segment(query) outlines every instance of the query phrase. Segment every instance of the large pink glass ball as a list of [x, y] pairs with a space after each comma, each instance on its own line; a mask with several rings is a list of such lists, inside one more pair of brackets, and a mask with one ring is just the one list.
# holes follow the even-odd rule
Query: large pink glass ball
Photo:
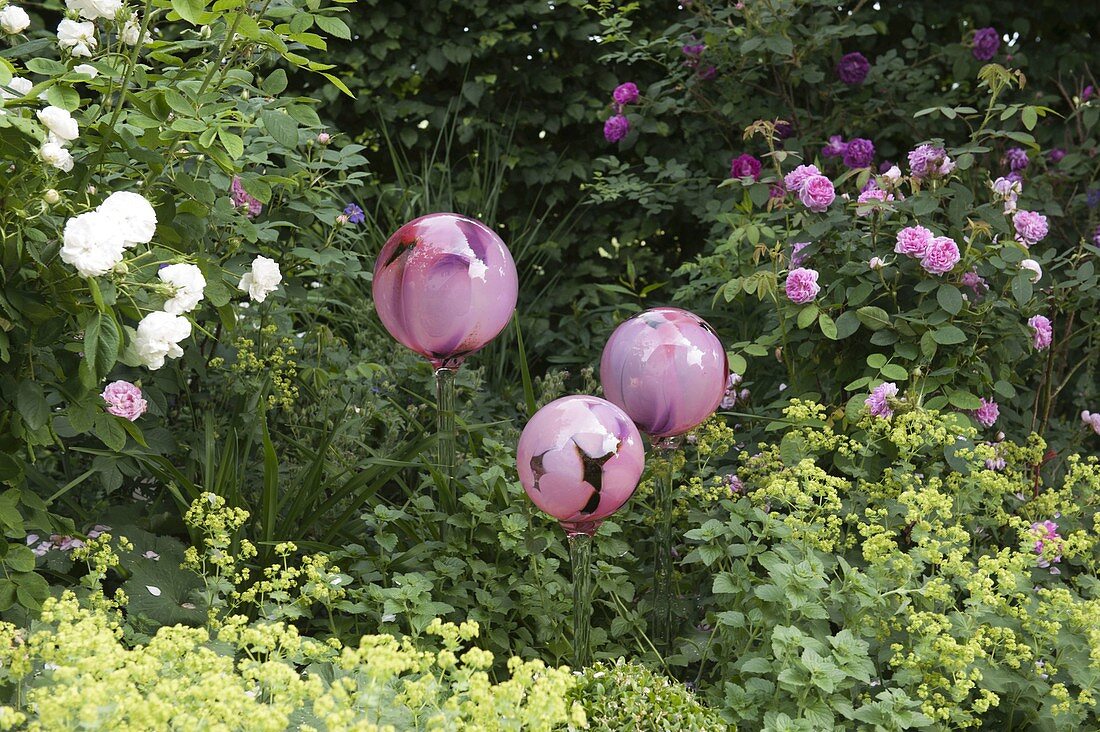
[[376, 260], [372, 288], [377, 311], [385, 327], [396, 340], [430, 360], [435, 368], [457, 368], [467, 356], [483, 347], [504, 329], [514, 313], [518, 292], [518, 277], [511, 254], [499, 236], [479, 221], [453, 213], [435, 213], [418, 218], [405, 224], [390, 237]]
[[620, 407], [630, 416], [642, 431], [656, 438], [680, 435], [696, 427], [712, 415], [722, 401], [728, 376], [728, 364], [724, 347], [709, 324], [694, 314], [678, 308], [664, 307], [645, 311], [620, 324], [606, 343], [601, 359], [600, 376], [606, 398]]
[[621, 507], [632, 495], [643, 472], [645, 457], [641, 436], [631, 419], [620, 409], [606, 400], [595, 397], [577, 395], [560, 398], [548, 404], [535, 413], [522, 432], [517, 448], [517, 468], [523, 488], [538, 508], [558, 520], [568, 533], [594, 533], [602, 521]]

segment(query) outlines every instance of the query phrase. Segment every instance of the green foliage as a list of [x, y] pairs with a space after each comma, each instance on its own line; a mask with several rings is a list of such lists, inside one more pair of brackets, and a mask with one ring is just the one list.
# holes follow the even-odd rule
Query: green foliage
[[681, 685], [660, 677], [640, 664], [619, 659], [612, 664], [598, 663], [585, 669], [568, 696], [585, 705], [589, 726], [595, 729], [618, 730], [639, 729], [673, 732], [707, 732], [734, 729], [725, 723], [715, 711], [707, 709], [693, 694]]

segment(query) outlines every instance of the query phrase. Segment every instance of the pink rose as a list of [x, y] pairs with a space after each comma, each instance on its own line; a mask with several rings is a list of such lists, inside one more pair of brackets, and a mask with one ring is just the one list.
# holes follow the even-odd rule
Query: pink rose
[[1100, 412], [1092, 413], [1085, 409], [1081, 414], [1082, 421], [1086, 426], [1091, 428], [1096, 434], [1100, 435]]
[[935, 237], [932, 241], [921, 260], [922, 267], [929, 273], [941, 275], [951, 271], [960, 260], [961, 256], [957, 244], [948, 237]]
[[903, 254], [912, 258], [922, 258], [935, 237], [931, 231], [921, 226], [913, 226], [904, 228], [898, 232], [896, 239], [895, 253]]
[[865, 402], [872, 416], [887, 418], [892, 416], [894, 412], [888, 401], [896, 397], [899, 390], [896, 384], [892, 382], [884, 382], [871, 391]]
[[737, 178], [750, 177], [754, 180], [759, 181], [762, 165], [761, 161], [749, 154], [745, 153], [731, 160], [730, 175], [731, 178]]
[[1016, 230], [1016, 240], [1026, 247], [1033, 245], [1042, 240], [1048, 233], [1048, 224], [1046, 216], [1038, 213], [1024, 210], [1018, 210], [1013, 217], [1013, 223]]
[[805, 304], [814, 300], [820, 291], [820, 287], [817, 283], [819, 274], [816, 270], [805, 268], [798, 268], [790, 271], [785, 282], [785, 293], [789, 300], [797, 304]]
[[119, 380], [108, 385], [102, 393], [102, 397], [107, 404], [107, 412], [113, 415], [121, 417], [133, 422], [146, 412], [148, 404], [142, 395], [140, 388], [126, 381]]
[[991, 427], [997, 420], [999, 416], [999, 405], [992, 399], [980, 398], [980, 408], [971, 413], [978, 423], [985, 427]]
[[799, 190], [799, 200], [810, 210], [816, 212], [825, 212], [836, 196], [833, 184], [826, 176], [816, 175], [806, 179]]
[[[879, 202], [894, 201], [894, 196], [886, 191], [878, 188], [872, 188], [862, 192], [858, 197], [857, 204], [866, 204], [874, 202]], [[857, 215], [862, 217], [882, 210], [882, 206], [872, 205], [861, 213], [861, 209], [857, 209]]]
[[784, 182], [787, 190], [798, 192], [805, 181], [812, 176], [818, 176], [822, 173], [813, 165], [799, 165], [796, 169], [784, 177]]
[[1045, 350], [1051, 345], [1053, 336], [1052, 326], [1051, 322], [1046, 316], [1040, 315], [1035, 315], [1028, 320], [1028, 326], [1032, 329], [1033, 341], [1033, 345], [1036, 350]]

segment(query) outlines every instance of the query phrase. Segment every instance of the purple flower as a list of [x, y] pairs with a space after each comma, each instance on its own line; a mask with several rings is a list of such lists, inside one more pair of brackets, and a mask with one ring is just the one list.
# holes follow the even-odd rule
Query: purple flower
[[799, 190], [799, 200], [810, 210], [816, 212], [824, 212], [835, 199], [835, 191], [832, 181], [822, 175], [811, 176], [805, 180]]
[[1092, 242], [1095, 247], [1100, 248], [1100, 225], [1093, 231]]
[[797, 268], [801, 266], [804, 261], [808, 258], [808, 255], [802, 255], [801, 251], [810, 246], [810, 242], [793, 242], [789, 260], [791, 268]]
[[987, 428], [992, 426], [997, 420], [999, 416], [999, 405], [992, 399], [980, 398], [981, 407], [971, 413], [978, 423]]
[[706, 45], [701, 43], [695, 43], [691, 44], [687, 44], [682, 47], [682, 53], [690, 59], [695, 59], [697, 64], [698, 57], [702, 55], [706, 48]]
[[785, 294], [790, 301], [796, 304], [805, 304], [814, 300], [820, 291], [820, 287], [817, 283], [819, 274], [816, 270], [805, 268], [797, 268], [790, 271], [785, 282]]
[[630, 126], [628, 119], [622, 114], [616, 114], [608, 119], [605, 123], [603, 132], [606, 140], [611, 143], [616, 143], [623, 139], [627, 134]]
[[1048, 233], [1048, 224], [1046, 216], [1038, 213], [1024, 210], [1018, 210], [1013, 217], [1013, 224], [1016, 231], [1016, 240], [1028, 248], [1042, 240]]
[[997, 456], [996, 458], [986, 459], [985, 463], [986, 470], [997, 471], [1003, 470], [1007, 464], [1003, 457]]
[[231, 200], [235, 208], [243, 209], [247, 218], [254, 218], [262, 212], [263, 206], [262, 202], [254, 197], [246, 191], [241, 180], [238, 176], [234, 176], [231, 185]]
[[1002, 163], [1012, 171], [1016, 172], [1026, 169], [1029, 164], [1029, 159], [1027, 154], [1022, 148], [1016, 147], [1007, 149], [1003, 158]]
[[875, 149], [873, 143], [869, 140], [862, 138], [855, 138], [848, 142], [843, 153], [843, 162], [845, 166], [854, 169], [865, 168], [870, 167], [873, 161]]
[[742, 381], [742, 377], [735, 372], [731, 372], [728, 377], [724, 394], [720, 405], [722, 409], [731, 409], [736, 405], [738, 398], [738, 392], [737, 388]]
[[[882, 189], [875, 188], [871, 188], [861, 193], [858, 198], [857, 204], [866, 204], [874, 202], [894, 201], [894, 195]], [[869, 213], [881, 211], [883, 207], [876, 205], [872, 205], [866, 213], [859, 213], [857, 209], [857, 215], [864, 216]]]
[[731, 495], [736, 495], [744, 493], [745, 488], [743, 482], [736, 473], [731, 473], [726, 476], [726, 482]]
[[871, 391], [865, 402], [872, 416], [884, 418], [889, 418], [895, 413], [888, 402], [898, 394], [898, 386], [892, 382], [884, 382]]
[[829, 139], [828, 143], [823, 147], [821, 153], [823, 157], [839, 157], [843, 156], [847, 145], [844, 141], [841, 135], [831, 135]]
[[1001, 43], [1001, 39], [996, 29], [992, 27], [986, 27], [976, 31], [973, 38], [972, 53], [975, 59], [982, 61], [989, 61], [994, 57], [999, 49]]
[[632, 82], [626, 82], [616, 87], [612, 95], [614, 102], [621, 107], [636, 102], [639, 98], [639, 91], [637, 86]]
[[730, 175], [731, 178], [737, 178], [750, 177], [755, 181], [759, 180], [762, 167], [761, 161], [746, 152], [731, 160]]
[[108, 385], [104, 390], [101, 396], [107, 405], [106, 411], [115, 416], [121, 417], [133, 422], [146, 412], [148, 405], [142, 394], [141, 389], [128, 381], [118, 380]]
[[988, 284], [974, 269], [964, 274], [961, 281], [964, 286], [968, 287], [974, 292], [975, 296], [980, 296], [988, 290]]
[[913, 258], [922, 258], [934, 239], [933, 232], [921, 226], [913, 226], [904, 228], [898, 232], [894, 252]]
[[851, 52], [842, 57], [836, 67], [836, 73], [842, 82], [849, 85], [858, 85], [863, 83], [870, 69], [870, 62], [859, 52]]
[[[1057, 564], [1061, 559], [1061, 553], [1064, 542], [1058, 531], [1058, 524], [1049, 520], [1036, 522], [1031, 525], [1030, 530], [1034, 541], [1033, 552], [1040, 556], [1037, 562], [1038, 567], [1049, 568], [1052, 562]], [[1048, 542], [1052, 546], [1052, 551], [1045, 551]], [[1058, 573], [1053, 569], [1051, 573]]]
[[788, 191], [799, 192], [803, 184], [808, 178], [821, 175], [817, 167], [812, 165], [798, 165], [795, 170], [787, 174], [784, 178], [785, 185]]
[[1081, 95], [1081, 101], [1088, 101], [1092, 97], [1094, 93], [1094, 89], [1092, 85], [1088, 85], [1083, 88]]
[[935, 237], [929, 245], [921, 259], [921, 265], [928, 273], [940, 275], [950, 272], [959, 261], [961, 257], [957, 244], [949, 237]]
[[779, 181], [773, 184], [772, 184], [769, 190], [769, 199], [775, 199], [786, 197], [787, 192], [785, 184], [783, 181]]
[[794, 127], [790, 122], [784, 121], [778, 121], [774, 128], [776, 137], [780, 140], [786, 140], [794, 135]]
[[927, 177], [940, 177], [948, 175], [954, 168], [955, 164], [946, 154], [944, 148], [930, 144], [923, 144], [907, 154], [912, 177], [919, 179]]
[[1046, 316], [1040, 315], [1035, 315], [1028, 320], [1028, 325], [1032, 330], [1032, 342], [1035, 349], [1040, 351], [1048, 349], [1052, 342], [1053, 335], [1051, 322]]
[[1083, 423], [1088, 427], [1090, 427], [1096, 434], [1100, 435], [1100, 412], [1092, 413], [1087, 410], [1083, 410], [1080, 415]]
[[359, 224], [365, 222], [365, 215], [362, 209], [355, 203], [348, 203], [342, 213], [347, 217], [347, 221], [352, 224]]
[[1022, 184], [1023, 180], [1023, 174], [1019, 171], [1011, 171], [1004, 177], [1009, 181], [1013, 183]]
[[1048, 152], [1048, 159], [1051, 164], [1056, 165], [1064, 159], [1067, 153], [1065, 149], [1059, 148], [1054, 148]]
[[1100, 188], [1091, 188], [1086, 194], [1086, 205], [1090, 208], [1095, 208], [1100, 205]]
[[712, 65], [708, 65], [698, 69], [696, 74], [699, 79], [703, 81], [709, 80], [715, 77], [717, 72], [716, 66]]

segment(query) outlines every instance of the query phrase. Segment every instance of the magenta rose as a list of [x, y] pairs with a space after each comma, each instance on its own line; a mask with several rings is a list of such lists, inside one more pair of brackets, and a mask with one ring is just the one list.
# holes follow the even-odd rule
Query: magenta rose
[[860, 52], [851, 52], [843, 56], [840, 60], [836, 68], [837, 74], [841, 81], [849, 85], [857, 85], [862, 84], [869, 72], [870, 68], [870, 63]]
[[1052, 323], [1046, 316], [1040, 315], [1035, 315], [1028, 320], [1028, 326], [1032, 329], [1033, 345], [1036, 350], [1045, 350], [1051, 345], [1053, 337]]
[[754, 181], [759, 179], [762, 167], [762, 162], [750, 154], [744, 153], [731, 161], [730, 178], [736, 178], [751, 177]]
[[920, 261], [922, 266], [928, 273], [940, 275], [950, 272], [961, 259], [961, 255], [956, 243], [950, 237], [935, 237], [929, 245]]
[[613, 99], [616, 104], [623, 106], [636, 102], [639, 98], [639, 91], [637, 86], [632, 82], [626, 82], [618, 86], [613, 92]]
[[789, 272], [785, 282], [785, 293], [790, 301], [797, 304], [805, 304], [814, 300], [820, 291], [820, 287], [817, 283], [819, 274], [816, 270], [805, 268], [797, 268]]
[[972, 47], [972, 53], [975, 59], [982, 61], [989, 61], [994, 57], [999, 49], [1001, 42], [1000, 36], [995, 28], [991, 27], [985, 27], [977, 30], [974, 35]]
[[822, 175], [815, 175], [806, 179], [799, 190], [799, 200], [810, 210], [816, 212], [824, 212], [835, 199], [836, 195], [833, 183], [826, 177]]
[[611, 143], [615, 143], [620, 141], [627, 135], [630, 126], [627, 118], [624, 115], [618, 114], [611, 117], [605, 122], [604, 129], [604, 135], [606, 140]]
[[1047, 217], [1039, 213], [1023, 210], [1018, 210], [1013, 217], [1013, 223], [1016, 230], [1016, 240], [1026, 247], [1036, 244], [1048, 235], [1048, 224]]
[[137, 420], [140, 416], [146, 412], [148, 406], [147, 402], [143, 397], [140, 388], [127, 381], [119, 380], [108, 385], [101, 395], [107, 405], [107, 412], [113, 415], [124, 418], [132, 422]]
[[980, 407], [972, 412], [972, 414], [979, 424], [985, 427], [991, 427], [997, 420], [999, 416], [999, 405], [992, 399], [980, 398]]
[[913, 226], [904, 228], [898, 232], [894, 252], [914, 258], [922, 258], [935, 237], [931, 231], [921, 226]]

